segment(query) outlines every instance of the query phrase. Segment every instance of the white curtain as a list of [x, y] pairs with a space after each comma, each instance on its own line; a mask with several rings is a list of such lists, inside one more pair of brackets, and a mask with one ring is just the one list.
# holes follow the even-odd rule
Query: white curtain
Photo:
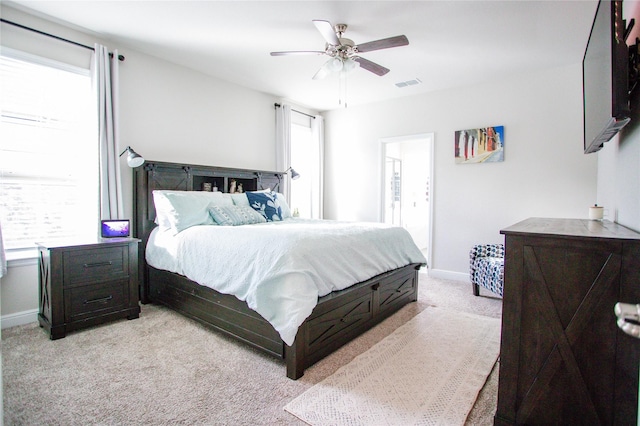
[[312, 183], [312, 191], [317, 193], [312, 194], [312, 217], [314, 218], [323, 219], [323, 207], [324, 157], [324, 118], [316, 114], [315, 119], [311, 120], [311, 128], [313, 141], [318, 150], [318, 156], [317, 173], [314, 174], [314, 178], [318, 181]]
[[[291, 165], [291, 106], [282, 104], [281, 107], [276, 107], [276, 168], [278, 172], [286, 171]], [[290, 184], [290, 175], [287, 173], [280, 184], [279, 191], [285, 196], [287, 203], [291, 203]]]
[[101, 219], [116, 219], [124, 217], [124, 212], [122, 196], [119, 157], [118, 138], [118, 95], [118, 51], [114, 51], [111, 58], [108, 49], [104, 46], [96, 44], [92, 62], [92, 79], [98, 102], [99, 153], [100, 171], [100, 211]]

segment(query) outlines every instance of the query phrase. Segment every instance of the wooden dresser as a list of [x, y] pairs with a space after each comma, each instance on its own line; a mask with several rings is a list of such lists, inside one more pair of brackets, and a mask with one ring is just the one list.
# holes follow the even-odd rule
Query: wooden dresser
[[614, 306], [617, 302], [640, 303], [640, 234], [608, 221], [530, 218], [501, 231], [505, 236], [505, 273], [499, 379], [498, 402], [494, 425], [524, 424], [536, 425], [635, 425], [637, 420], [640, 341], [624, 333], [617, 327]]
[[38, 244], [39, 256], [39, 323], [48, 333], [52, 340], [65, 337], [67, 332], [117, 319], [126, 318], [131, 319], [138, 318], [140, 312], [138, 280], [138, 245], [140, 240], [133, 238], [113, 238], [81, 243], [65, 244]]

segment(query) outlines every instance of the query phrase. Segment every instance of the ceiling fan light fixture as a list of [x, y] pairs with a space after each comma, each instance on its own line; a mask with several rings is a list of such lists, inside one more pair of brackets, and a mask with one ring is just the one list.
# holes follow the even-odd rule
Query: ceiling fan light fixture
[[350, 58], [348, 58], [344, 60], [343, 65], [343, 71], [345, 72], [349, 72], [355, 69], [359, 64], [358, 62]]
[[339, 58], [335, 58], [331, 59], [327, 64], [328, 67], [331, 72], [338, 72], [342, 70], [344, 66], [344, 65], [343, 61]]

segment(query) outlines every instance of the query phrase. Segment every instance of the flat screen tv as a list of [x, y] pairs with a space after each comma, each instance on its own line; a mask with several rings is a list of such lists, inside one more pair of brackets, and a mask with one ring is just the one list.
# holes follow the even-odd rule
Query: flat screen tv
[[622, 1], [599, 0], [583, 60], [584, 141], [584, 153], [591, 153], [601, 149], [605, 143], [618, 133], [630, 120], [628, 77], [629, 50], [625, 42], [625, 22], [622, 16]]

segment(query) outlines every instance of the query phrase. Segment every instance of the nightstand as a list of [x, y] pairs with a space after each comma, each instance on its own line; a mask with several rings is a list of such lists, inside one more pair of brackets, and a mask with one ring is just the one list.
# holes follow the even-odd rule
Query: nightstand
[[100, 239], [94, 241], [66, 244], [38, 243], [39, 259], [39, 323], [47, 332], [52, 340], [65, 337], [67, 332], [123, 318], [132, 319], [138, 318], [140, 314], [138, 280], [138, 245], [140, 240], [133, 238], [116, 238]]

